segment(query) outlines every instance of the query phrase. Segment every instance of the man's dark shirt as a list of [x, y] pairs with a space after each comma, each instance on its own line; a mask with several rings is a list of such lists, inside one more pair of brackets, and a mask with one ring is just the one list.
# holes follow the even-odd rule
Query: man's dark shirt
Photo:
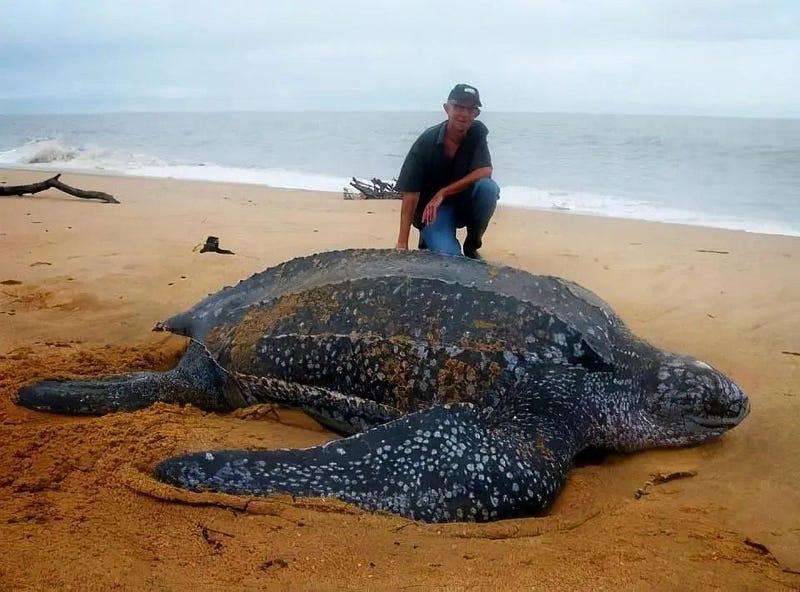
[[[440, 189], [464, 177], [476, 169], [493, 166], [487, 143], [488, 128], [481, 122], [474, 121], [452, 159], [448, 158], [444, 152], [446, 121], [424, 131], [415, 142], [405, 160], [395, 186], [396, 190], [402, 192], [420, 192], [420, 198], [414, 216], [413, 224], [418, 228], [422, 227], [422, 214], [427, 204]], [[463, 192], [449, 197], [457, 199], [462, 196]]]

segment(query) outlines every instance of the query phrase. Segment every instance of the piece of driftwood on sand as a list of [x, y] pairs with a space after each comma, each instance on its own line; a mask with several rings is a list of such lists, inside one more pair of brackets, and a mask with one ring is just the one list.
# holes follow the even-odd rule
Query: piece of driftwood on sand
[[360, 193], [355, 193], [346, 188], [343, 189], [344, 199], [354, 200], [355, 199], [402, 199], [402, 193], [395, 190], [395, 182], [387, 182], [377, 178], [373, 178], [369, 181], [362, 181], [354, 177], [349, 184]]
[[4, 186], [0, 185], [0, 196], [20, 196], [28, 194], [33, 194], [53, 188], [57, 189], [75, 197], [86, 199], [98, 200], [108, 203], [121, 203], [111, 195], [100, 191], [84, 190], [72, 187], [64, 183], [59, 180], [61, 173], [54, 176], [41, 182], [24, 185], [12, 186]]

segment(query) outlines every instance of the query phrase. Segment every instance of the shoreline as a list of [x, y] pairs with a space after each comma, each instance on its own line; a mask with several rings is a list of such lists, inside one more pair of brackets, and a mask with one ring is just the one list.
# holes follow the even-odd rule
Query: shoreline
[[[391, 248], [396, 240], [399, 200], [335, 200], [327, 193], [238, 184], [64, 173], [67, 184], [112, 193], [122, 204], [93, 203], [52, 190], [29, 197], [0, 197], [0, 423], [6, 436], [0, 444], [0, 536], [9, 555], [26, 558], [0, 566], [0, 588], [14, 590], [81, 588], [89, 580], [96, 589], [402, 589], [528, 589], [534, 580], [538, 589], [706, 589], [708, 580], [727, 590], [800, 586], [800, 493], [797, 489], [800, 405], [800, 334], [799, 237], [507, 207], [500, 206], [488, 230], [482, 254], [492, 263], [570, 279], [595, 292], [621, 316], [633, 333], [662, 348], [699, 357], [733, 378], [749, 394], [753, 411], [742, 424], [717, 441], [695, 447], [616, 454], [574, 468], [549, 515], [482, 524], [426, 525], [320, 502], [209, 497], [185, 498], [153, 481], [152, 467], [168, 456], [198, 449], [309, 447], [332, 438], [298, 413], [280, 411], [280, 421], [256, 408], [225, 414], [160, 403], [146, 410], [99, 417], [63, 417], [29, 411], [13, 404], [17, 388], [40, 379], [170, 369], [186, 346], [184, 339], [150, 331], [155, 323], [193, 305], [208, 294], [292, 257], [341, 248]], [[43, 170], [0, 169], [0, 180], [9, 185], [37, 181]], [[201, 254], [193, 249], [211, 234], [236, 255]], [[692, 477], [648, 487], [654, 475], [675, 472], [695, 473]]]
[[[308, 192], [335, 195], [342, 199], [342, 191], [322, 190], [307, 188], [274, 186], [259, 182], [240, 182], [228, 180], [199, 179], [154, 175], [140, 175], [118, 171], [101, 171], [90, 169], [43, 167], [34, 166], [4, 165], [0, 164], [0, 171], [40, 172], [67, 175], [71, 174], [102, 177], [144, 179], [159, 179], [190, 183], [216, 183], [266, 188], [271, 190]], [[699, 223], [695, 224], [681, 221], [674, 221], [601, 214], [596, 212], [583, 211], [555, 206], [543, 207], [524, 205], [517, 203], [509, 204], [503, 202], [501, 187], [501, 198], [498, 205], [507, 208], [540, 212], [552, 212], [617, 220], [628, 220], [632, 221], [733, 231], [773, 236], [792, 237], [800, 237], [800, 231], [782, 229], [773, 231], [755, 230], [725, 226], [723, 222], [713, 225]], [[763, 225], [774, 223], [765, 220], [751, 221], [742, 219], [743, 223], [750, 222]], [[173, 165], [177, 166], [194, 166], [201, 168], [207, 165]], [[381, 200], [362, 200], [372, 202]], [[208, 165], [215, 168], [220, 165]], [[238, 167], [220, 167], [236, 169]], [[307, 173], [312, 176], [317, 173]]]

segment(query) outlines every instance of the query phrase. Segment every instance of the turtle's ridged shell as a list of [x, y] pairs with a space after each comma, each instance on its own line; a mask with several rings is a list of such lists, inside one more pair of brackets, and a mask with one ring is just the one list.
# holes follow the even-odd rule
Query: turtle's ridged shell
[[220, 364], [238, 375], [276, 377], [290, 382], [315, 385], [366, 398], [407, 412], [432, 404], [437, 396], [446, 402], [480, 402], [504, 371], [514, 372], [521, 358], [524, 364], [571, 364], [593, 369], [608, 367], [604, 360], [595, 353], [576, 329], [538, 306], [503, 295], [436, 280], [391, 276], [327, 284], [252, 306], [236, 325], [219, 325], [207, 335], [208, 348]]
[[[235, 331], [233, 338], [238, 344], [251, 348], [267, 333], [295, 333], [298, 329], [280, 328], [285, 316], [301, 316], [309, 321], [315, 319], [325, 324], [342, 311], [342, 299], [336, 304], [323, 296], [336, 292], [344, 294], [357, 285], [365, 289], [376, 279], [383, 279], [397, 289], [388, 302], [384, 301], [386, 315], [359, 313], [349, 318], [356, 324], [350, 330], [358, 329], [361, 322], [370, 322], [370, 332], [390, 336], [396, 313], [405, 307], [407, 292], [402, 288], [419, 282], [418, 299], [423, 281], [452, 285], [454, 293], [471, 289], [529, 304], [528, 311], [538, 309], [538, 314], [553, 317], [581, 336], [589, 348], [609, 364], [613, 363], [615, 345], [631, 336], [611, 308], [594, 294], [572, 282], [551, 276], [535, 276], [520, 270], [489, 265], [462, 258], [447, 257], [427, 251], [400, 252], [393, 250], [346, 250], [323, 253], [296, 259], [276, 266], [211, 295], [190, 309], [165, 321], [160, 328], [208, 342], [218, 341], [220, 333]], [[435, 330], [463, 333], [466, 329], [460, 318], [440, 318]], [[332, 332], [327, 324], [323, 331]], [[470, 326], [472, 332], [481, 327]], [[489, 314], [486, 322], [493, 323]], [[313, 334], [311, 327], [305, 333]]]

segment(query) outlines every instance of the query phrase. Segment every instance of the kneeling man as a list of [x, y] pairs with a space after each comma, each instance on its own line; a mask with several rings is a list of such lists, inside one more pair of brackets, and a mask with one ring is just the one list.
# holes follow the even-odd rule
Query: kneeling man
[[456, 229], [466, 227], [467, 232], [462, 253], [469, 258], [481, 259], [478, 250], [482, 244], [482, 237], [495, 210], [499, 194], [499, 186], [491, 179], [492, 165], [487, 142], [488, 128], [476, 119], [482, 106], [478, 90], [468, 84], [458, 84], [451, 91], [443, 107], [447, 115], [447, 120], [424, 131], [414, 143], [405, 160], [395, 187], [403, 196], [399, 234], [397, 244], [398, 249], [407, 250], [411, 224], [420, 230], [419, 246], [450, 255], [462, 255], [461, 246], [456, 236]]

